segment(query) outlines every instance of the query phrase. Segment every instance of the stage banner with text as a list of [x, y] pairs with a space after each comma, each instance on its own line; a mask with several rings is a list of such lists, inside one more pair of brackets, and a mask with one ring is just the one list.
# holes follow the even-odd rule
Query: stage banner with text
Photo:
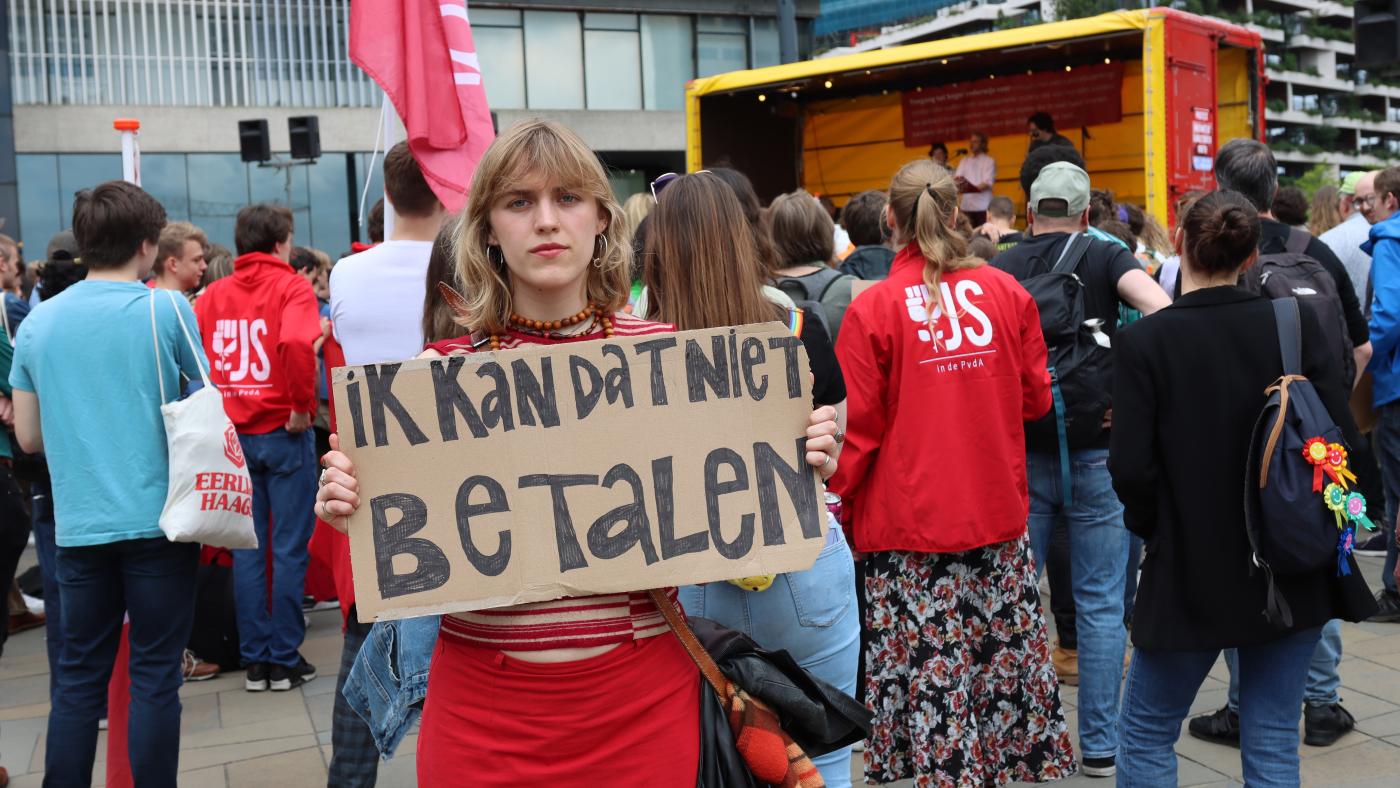
[[362, 505], [348, 523], [356, 597], [362, 622], [496, 607], [572, 596], [630, 591], [808, 569], [826, 542], [827, 522], [819, 477], [805, 462], [804, 436], [811, 407], [809, 363], [801, 342], [779, 323], [595, 341], [342, 368], [332, 371], [341, 447], [356, 464]]
[[1075, 129], [1085, 126], [1118, 122], [1122, 116], [1121, 86], [1124, 66], [1120, 63], [1076, 67], [1071, 71], [1049, 71], [906, 90], [902, 95], [905, 146], [920, 147], [939, 141], [966, 140], [974, 130], [994, 136], [1026, 133], [1028, 116], [1042, 110], [1052, 116], [1058, 129]]

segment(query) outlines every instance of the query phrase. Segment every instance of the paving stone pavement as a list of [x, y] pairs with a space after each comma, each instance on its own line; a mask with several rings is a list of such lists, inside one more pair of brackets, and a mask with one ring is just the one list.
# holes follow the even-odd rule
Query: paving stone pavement
[[[239, 673], [185, 686], [180, 692], [183, 701], [180, 788], [250, 788], [271, 785], [305, 787], [325, 785], [330, 752], [331, 709], [341, 642], [338, 611], [312, 612], [303, 653], [321, 672], [316, 680], [288, 693], [246, 693]], [[1357, 729], [1329, 748], [1300, 747], [1304, 786], [1400, 786], [1400, 624], [1361, 624], [1343, 625], [1344, 658], [1340, 666], [1343, 703], [1357, 718]], [[0, 662], [0, 765], [9, 768], [14, 788], [36, 788], [41, 785], [45, 746], [48, 671], [41, 628], [11, 637]], [[1234, 786], [1243, 784], [1238, 750], [1200, 742], [1186, 735], [1185, 727], [1177, 746], [1182, 786]], [[395, 759], [380, 766], [378, 785], [389, 788], [415, 785], [415, 734], [408, 735]], [[1211, 711], [1224, 704], [1227, 678], [1223, 662], [1219, 661], [1197, 696], [1192, 713]], [[1373, 588], [1379, 586], [1381, 559], [1361, 557], [1362, 569]], [[1075, 687], [1061, 686], [1061, 698], [1074, 730], [1077, 695]], [[1108, 787], [1112, 781], [1076, 776], [1059, 785]], [[105, 734], [100, 737], [94, 785], [103, 786]], [[852, 759], [853, 779], [862, 784], [860, 754]], [[33, 564], [32, 549], [20, 568]]]

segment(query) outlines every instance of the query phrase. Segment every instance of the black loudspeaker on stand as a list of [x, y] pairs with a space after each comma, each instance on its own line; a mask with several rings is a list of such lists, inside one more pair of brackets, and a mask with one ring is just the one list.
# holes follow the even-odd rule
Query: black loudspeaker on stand
[[242, 162], [265, 162], [271, 160], [271, 148], [268, 127], [267, 119], [238, 121], [240, 153]]
[[288, 124], [291, 158], [297, 160], [313, 160], [319, 158], [322, 152], [319, 134], [319, 121], [318, 116], [297, 116], [288, 119]]

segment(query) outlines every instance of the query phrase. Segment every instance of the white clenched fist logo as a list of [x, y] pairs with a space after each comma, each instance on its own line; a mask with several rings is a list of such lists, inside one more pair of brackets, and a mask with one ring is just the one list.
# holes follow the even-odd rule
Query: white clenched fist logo
[[268, 332], [265, 319], [258, 318], [254, 320], [240, 319], [217, 319], [212, 341], [212, 348], [215, 355], [214, 369], [226, 374], [228, 382], [237, 383], [251, 378], [255, 382], [266, 382], [270, 376], [269, 359], [262, 340]]
[[951, 305], [952, 311], [947, 316], [947, 330], [939, 325], [944, 317], [942, 307], [936, 303], [929, 312], [929, 291], [925, 285], [905, 287], [906, 309], [911, 320], [919, 326], [918, 335], [921, 341], [933, 343], [937, 352], [954, 351], [960, 348], [965, 340], [977, 348], [987, 347], [992, 341], [992, 325], [990, 319], [973, 301], [973, 296], [981, 296], [983, 292], [979, 284], [971, 280], [962, 280], [952, 287], [946, 283], [941, 284], [942, 303]]

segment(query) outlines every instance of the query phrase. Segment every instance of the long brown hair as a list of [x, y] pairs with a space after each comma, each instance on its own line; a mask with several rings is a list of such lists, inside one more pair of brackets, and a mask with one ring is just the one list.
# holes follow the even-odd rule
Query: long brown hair
[[422, 329], [425, 343], [433, 343], [461, 336], [465, 330], [460, 320], [439, 287], [439, 283], [444, 283], [459, 291], [461, 290], [456, 271], [456, 262], [453, 252], [455, 228], [450, 222], [440, 232], [432, 247], [426, 277], [426, 289], [423, 312]]
[[595, 199], [608, 224], [601, 235], [606, 243], [596, 242], [602, 253], [587, 271], [587, 299], [607, 312], [616, 312], [626, 303], [630, 288], [631, 247], [625, 215], [618, 204], [598, 158], [574, 132], [556, 122], [529, 119], [496, 138], [481, 159], [474, 174], [467, 204], [456, 227], [457, 276], [464, 288], [469, 329], [485, 333], [503, 333], [513, 307], [508, 274], [500, 249], [488, 250], [491, 210], [499, 198], [523, 182], [538, 178], [556, 179], [563, 187], [589, 194]]
[[925, 261], [924, 278], [931, 302], [946, 310], [939, 285], [943, 275], [952, 271], [975, 268], [985, 263], [969, 254], [968, 243], [952, 226], [958, 200], [957, 186], [948, 170], [927, 159], [918, 159], [907, 164], [897, 172], [891, 182], [889, 206], [901, 238], [916, 243]]
[[737, 195], [727, 183], [709, 173], [698, 173], [679, 177], [667, 185], [649, 219], [647, 247], [648, 262], [643, 280], [647, 287], [648, 318], [672, 324], [681, 331], [770, 321], [781, 318], [782, 308], [766, 298], [762, 290], [766, 274]]
[[750, 179], [742, 172], [731, 168], [715, 167], [710, 169], [711, 173], [727, 184], [734, 190], [753, 235], [760, 261], [767, 272], [772, 272], [784, 266], [777, 260], [778, 255], [771, 236], [764, 210]]
[[1309, 232], [1315, 236], [1320, 235], [1342, 223], [1343, 219], [1340, 209], [1340, 190], [1334, 185], [1324, 185], [1315, 192], [1312, 203], [1308, 225]]

